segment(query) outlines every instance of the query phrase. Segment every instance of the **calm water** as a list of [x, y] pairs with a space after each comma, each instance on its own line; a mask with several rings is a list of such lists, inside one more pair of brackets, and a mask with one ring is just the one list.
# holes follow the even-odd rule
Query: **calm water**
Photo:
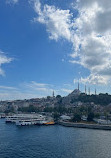
[[97, 130], [85, 129], [81, 129], [70, 127], [64, 127], [56, 125], [54, 126], [41, 126], [21, 127], [17, 127], [13, 124], [5, 124], [5, 120], [4, 119], [0, 119], [0, 158], [111, 158], [111, 131]]

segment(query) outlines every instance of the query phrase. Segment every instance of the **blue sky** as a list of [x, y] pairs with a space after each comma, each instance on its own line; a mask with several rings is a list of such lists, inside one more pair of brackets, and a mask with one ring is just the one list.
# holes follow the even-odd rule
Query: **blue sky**
[[95, 86], [97, 88], [97, 92], [110, 92], [111, 56], [111, 51], [110, 46], [111, 34], [110, 21], [111, 3], [109, 0], [107, 5], [104, 0], [101, 1], [97, 0], [91, 0], [90, 2], [87, 0], [69, 0], [71, 1], [63, 0], [39, 0], [1, 0], [0, 3], [0, 100], [43, 97], [48, 95], [52, 95], [52, 91], [55, 90], [55, 95], [59, 94], [63, 96], [68, 94], [77, 87], [78, 79], [81, 85], [80, 88], [84, 92], [84, 85], [91, 86], [91, 92], [94, 93]]

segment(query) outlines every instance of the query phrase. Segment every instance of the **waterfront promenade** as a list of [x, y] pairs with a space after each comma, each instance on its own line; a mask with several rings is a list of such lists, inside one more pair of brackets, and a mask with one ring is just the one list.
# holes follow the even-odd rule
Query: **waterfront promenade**
[[59, 124], [64, 126], [69, 127], [82, 128], [94, 129], [105, 130], [111, 130], [111, 125], [103, 125], [97, 124], [83, 123], [78, 123], [66, 122], [60, 121]]

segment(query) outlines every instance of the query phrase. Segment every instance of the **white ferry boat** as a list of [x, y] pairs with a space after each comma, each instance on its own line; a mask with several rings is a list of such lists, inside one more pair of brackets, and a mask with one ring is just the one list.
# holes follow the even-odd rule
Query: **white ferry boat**
[[16, 123], [17, 126], [34, 125], [45, 125], [52, 124], [51, 118], [48, 117], [48, 118], [45, 116], [38, 114], [14, 114], [16, 115], [8, 116], [6, 118], [6, 122]]
[[56, 123], [54, 121], [50, 121], [42, 119], [41, 120], [37, 119], [32, 120], [28, 119], [30, 120], [17, 120], [16, 123], [17, 126], [21, 126], [34, 125], [53, 125]]
[[21, 126], [34, 125], [36, 124], [36, 121], [34, 120], [17, 120], [16, 123], [17, 126]]
[[46, 118], [42, 115], [38, 114], [14, 114], [16, 115], [8, 116], [7, 116], [5, 121], [7, 122], [16, 123], [19, 119], [20, 121], [23, 120], [30, 120], [28, 121], [32, 120], [36, 120]]
[[45, 120], [38, 120], [37, 123], [37, 125], [42, 125], [48, 122]]
[[19, 126], [32, 125], [37, 125], [42, 124], [46, 122], [45, 119], [45, 117], [43, 116], [40, 117], [31, 119], [32, 118], [27, 119], [23, 119], [19, 120], [16, 121], [16, 125]]

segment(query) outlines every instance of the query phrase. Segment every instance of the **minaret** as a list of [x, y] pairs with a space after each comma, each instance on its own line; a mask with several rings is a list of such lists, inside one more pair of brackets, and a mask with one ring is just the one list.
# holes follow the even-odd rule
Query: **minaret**
[[79, 80], [78, 82], [78, 91], [79, 89]]
[[85, 95], [87, 93], [86, 90], [86, 84], [85, 87]]
[[54, 91], [53, 91], [52, 95], [53, 99], [55, 96], [54, 95]]
[[89, 94], [90, 96], [90, 87], [88, 88]]
[[96, 94], [96, 87], [95, 89], [95, 96]]

